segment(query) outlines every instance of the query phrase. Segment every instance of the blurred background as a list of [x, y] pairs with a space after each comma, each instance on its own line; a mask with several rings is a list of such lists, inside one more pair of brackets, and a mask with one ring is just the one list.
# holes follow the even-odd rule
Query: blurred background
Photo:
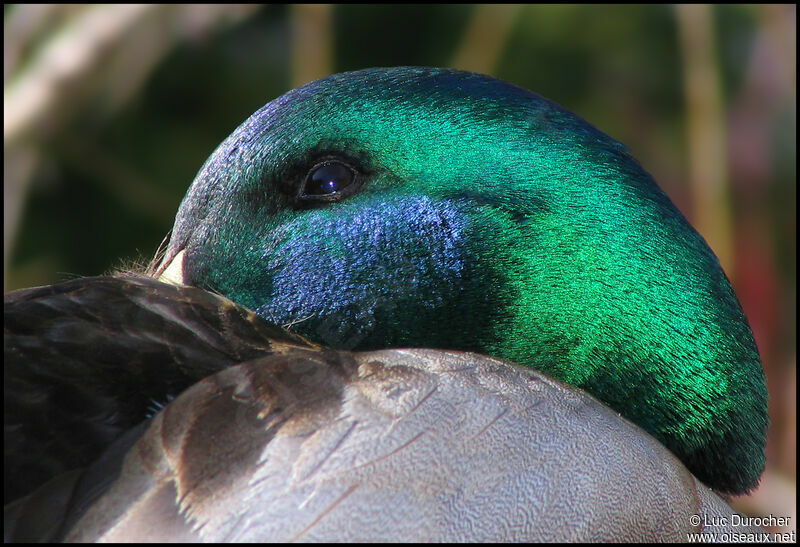
[[715, 250], [735, 288], [753, 328], [767, 374], [771, 417], [767, 471], [757, 492], [734, 501], [746, 513], [792, 517], [790, 529], [796, 529], [796, 5], [581, 6], [565, 5], [309, 5], [269, 6], [227, 5], [4, 5], [4, 290], [58, 282], [77, 276], [98, 275], [120, 266], [148, 262], [171, 226], [179, 202], [198, 169], [218, 144], [256, 109], [291, 88], [332, 73], [375, 66], [410, 65], [447, 66], [490, 74], [538, 93], [566, 107], [627, 146]]

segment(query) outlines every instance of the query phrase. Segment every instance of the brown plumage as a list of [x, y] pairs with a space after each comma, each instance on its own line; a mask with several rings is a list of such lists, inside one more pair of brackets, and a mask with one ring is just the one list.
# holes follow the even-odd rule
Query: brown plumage
[[[171, 286], [151, 279], [100, 277], [11, 293], [5, 298], [6, 495], [51, 479], [39, 491], [6, 507], [5, 539], [164, 541], [287, 541], [294, 540], [377, 541], [686, 540], [686, 533], [705, 529], [691, 524], [690, 516], [730, 517], [734, 512], [651, 436], [583, 392], [516, 365], [470, 353], [415, 349], [356, 352], [325, 350], [278, 329], [222, 297], [195, 288]], [[153, 394], [172, 395], [189, 388], [149, 420]]]

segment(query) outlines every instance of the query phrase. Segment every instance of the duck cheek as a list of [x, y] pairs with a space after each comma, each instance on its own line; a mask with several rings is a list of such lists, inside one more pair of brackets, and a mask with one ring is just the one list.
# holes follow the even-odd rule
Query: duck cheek
[[345, 349], [416, 345], [420, 329], [427, 329], [440, 308], [450, 304], [457, 295], [464, 262], [464, 218], [446, 203], [417, 196], [385, 200], [380, 204], [311, 211], [276, 229], [271, 238], [272, 243], [262, 257], [262, 264], [270, 270], [271, 292], [268, 300], [256, 309], [257, 314], [320, 343]]

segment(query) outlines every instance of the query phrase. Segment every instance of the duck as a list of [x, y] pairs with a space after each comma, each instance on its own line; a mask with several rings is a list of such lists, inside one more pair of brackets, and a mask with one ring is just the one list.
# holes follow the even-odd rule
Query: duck
[[168, 242], [145, 273], [79, 279], [5, 295], [6, 528], [55, 540], [360, 541], [688, 540], [687, 532], [762, 533], [729, 507], [725, 499], [754, 489], [764, 466], [767, 391], [758, 351], [735, 293], [711, 249], [624, 146], [577, 116], [539, 95], [489, 76], [450, 69], [395, 66], [341, 73], [309, 83], [267, 103], [224, 140], [203, 165], [181, 203]]

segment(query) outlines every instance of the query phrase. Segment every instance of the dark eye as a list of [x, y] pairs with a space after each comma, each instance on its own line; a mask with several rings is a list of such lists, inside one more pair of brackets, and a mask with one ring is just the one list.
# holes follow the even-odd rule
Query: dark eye
[[314, 200], [335, 200], [342, 196], [342, 192], [353, 184], [356, 178], [356, 172], [352, 167], [338, 160], [327, 160], [314, 166], [309, 172], [299, 194], [299, 198]]

